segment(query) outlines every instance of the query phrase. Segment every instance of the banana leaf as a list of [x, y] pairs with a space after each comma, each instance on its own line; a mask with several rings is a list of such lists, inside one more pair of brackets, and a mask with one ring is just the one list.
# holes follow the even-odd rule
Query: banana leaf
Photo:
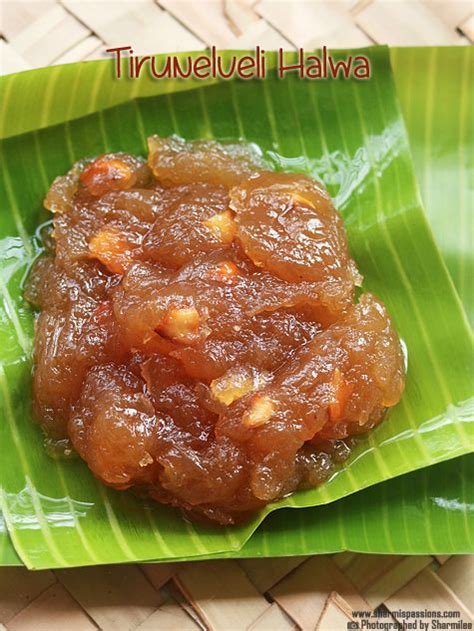
[[1, 512], [0, 515], [0, 567], [5, 566], [13, 566], [22, 565], [22, 562], [20, 558], [17, 554], [9, 536], [6, 524]]
[[[471, 482], [474, 475], [474, 456], [468, 455], [390, 480], [328, 505], [302, 510], [281, 509], [268, 516], [240, 550], [205, 556], [205, 558], [254, 558], [334, 553], [348, 550], [363, 553], [396, 554], [455, 554], [472, 553], [474, 546], [473, 538], [474, 488]], [[0, 566], [12, 566], [23, 565], [9, 537], [4, 521], [0, 515]]]
[[348, 550], [360, 553], [389, 554], [464, 554], [473, 552], [474, 498], [474, 456], [468, 455], [389, 480], [330, 504], [303, 510], [280, 509], [269, 515], [241, 549], [237, 552], [218, 554], [212, 558], [253, 558], [335, 553]]
[[[468, 554], [474, 551], [474, 487], [472, 483], [474, 476], [474, 456], [469, 454], [382, 483], [328, 505], [300, 510], [282, 509], [271, 514], [266, 518], [240, 550], [205, 556], [205, 558], [255, 558], [335, 553], [348, 550], [361, 553], [396, 554]], [[22, 565], [9, 536], [3, 519], [0, 513], [0, 566]]]
[[[203, 558], [218, 553], [236, 553], [268, 512], [283, 506], [310, 506], [327, 503], [394, 476], [469, 452], [473, 443], [468, 421], [472, 420], [470, 377], [471, 342], [463, 311], [427, 225], [420, 203], [405, 133], [394, 91], [386, 49], [369, 49], [375, 77], [369, 82], [338, 81], [317, 83], [269, 77], [266, 82], [230, 82], [132, 102], [81, 119], [7, 139], [2, 142], [3, 186], [1, 193], [3, 251], [2, 258], [2, 291], [4, 303], [0, 331], [2, 372], [0, 382], [4, 420], [0, 427], [4, 455], [0, 464], [3, 512], [16, 549], [28, 567], [48, 567], [152, 559]], [[221, 530], [198, 527], [183, 521], [176, 512], [135, 499], [131, 494], [109, 491], [95, 481], [81, 462], [53, 462], [45, 455], [39, 430], [30, 422], [29, 389], [33, 315], [21, 300], [21, 282], [37, 247], [34, 232], [44, 217], [40, 203], [50, 180], [80, 157], [116, 149], [144, 152], [144, 135], [155, 132], [164, 134], [177, 132], [186, 137], [246, 138], [259, 144], [276, 166], [306, 171], [326, 182], [346, 220], [352, 250], [366, 278], [365, 287], [378, 293], [386, 302], [407, 345], [409, 365], [406, 396], [389, 420], [359, 444], [350, 461], [325, 486], [298, 494], [270, 507], [245, 526]], [[287, 535], [297, 539], [299, 530]]]
[[[472, 243], [473, 226], [474, 138], [474, 121], [471, 83], [474, 70], [474, 48], [470, 46], [428, 47], [394, 48], [389, 51], [396, 87], [409, 137], [422, 198], [438, 243], [470, 320], [474, 323], [474, 257]], [[0, 78], [2, 105], [0, 112], [0, 139], [73, 119], [134, 98], [193, 89], [209, 81], [155, 81], [145, 74], [134, 80], [123, 78], [119, 81], [114, 78], [113, 64], [100, 61], [43, 68]], [[269, 57], [269, 67], [275, 61]]]
[[472, 84], [474, 69], [474, 50], [472, 46], [460, 47], [417, 49], [394, 49], [391, 54], [397, 90], [410, 139], [417, 177], [430, 222], [454, 283], [461, 298], [471, 322], [474, 323], [474, 250], [473, 245], [474, 223], [474, 109]]

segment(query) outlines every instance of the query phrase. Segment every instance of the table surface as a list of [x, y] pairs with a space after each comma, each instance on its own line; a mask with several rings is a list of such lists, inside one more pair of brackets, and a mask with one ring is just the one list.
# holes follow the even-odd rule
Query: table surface
[[[474, 605], [474, 557], [365, 555], [346, 553], [336, 555], [259, 560], [223, 561], [177, 564], [149, 564], [87, 568], [71, 570], [30, 572], [23, 568], [0, 569], [0, 629], [20, 630], [153, 629], [269, 630], [314, 629], [332, 631], [346, 628], [355, 611], [379, 611], [396, 616], [398, 611], [438, 610], [458, 613], [464, 621], [472, 620]], [[199, 49], [212, 45], [222, 48], [252, 48], [258, 44], [266, 48], [354, 47], [383, 42], [393, 46], [416, 45], [468, 45], [474, 41], [473, 2], [417, 0], [334, 0], [330, 1], [224, 0], [142, 0], [133, 2], [61, 0], [3, 1], [0, 46], [1, 74], [47, 65], [100, 58], [106, 46], [131, 44], [137, 54]]]
[[333, 48], [366, 46], [377, 42], [394, 46], [433, 45], [465, 45], [474, 42], [474, 25], [473, 4], [471, 0], [158, 0], [60, 0], [2, 0], [0, 33], [1, 73], [5, 74], [42, 66], [100, 58], [107, 46], [132, 45], [136, 54], [197, 50], [213, 45], [222, 48], [247, 49], [259, 45], [268, 50], [281, 47], [288, 49], [299, 47], [310, 49], [324, 44]]
[[4, 625], [10, 631], [80, 631], [97, 628], [114, 631], [134, 629], [145, 630], [183, 631], [205, 629], [220, 631], [248, 630], [257, 631], [285, 631], [293, 629], [328, 631], [345, 630], [354, 617], [353, 611], [369, 612], [374, 610], [403, 621], [398, 612], [430, 611], [457, 612], [460, 618], [447, 618], [451, 621], [473, 622], [474, 556], [402, 556], [343, 553], [335, 555], [257, 560], [107, 566], [69, 570], [28, 572], [25, 568], [4, 568], [0, 570], [0, 629]]

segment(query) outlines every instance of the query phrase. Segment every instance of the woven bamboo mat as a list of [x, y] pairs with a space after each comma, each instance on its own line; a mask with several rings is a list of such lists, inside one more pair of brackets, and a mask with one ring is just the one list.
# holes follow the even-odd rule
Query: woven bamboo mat
[[70, 570], [30, 572], [23, 568], [4, 568], [0, 573], [0, 625], [11, 631], [84, 631], [97, 628], [116, 631], [136, 629], [145, 630], [181, 631], [207, 629], [218, 631], [285, 631], [293, 629], [335, 631], [356, 628], [347, 624], [360, 620], [353, 612], [377, 612], [379, 621], [403, 622], [407, 612], [437, 610], [444, 614], [440, 621], [472, 623], [474, 571], [474, 557], [384, 556], [343, 553], [339, 555], [259, 560], [199, 562], [183, 564], [122, 565]]
[[202, 49], [211, 45], [235, 49], [252, 48], [258, 44], [267, 49], [303, 47], [310, 49], [324, 44], [330, 47], [356, 47], [380, 42], [391, 46], [468, 44], [474, 41], [473, 0], [149, 0], [1, 0], [0, 54], [2, 74], [48, 65], [100, 58], [107, 46], [131, 44], [136, 54]]

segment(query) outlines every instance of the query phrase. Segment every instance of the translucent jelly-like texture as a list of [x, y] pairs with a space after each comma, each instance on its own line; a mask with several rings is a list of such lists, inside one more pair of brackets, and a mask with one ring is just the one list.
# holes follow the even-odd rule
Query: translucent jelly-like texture
[[35, 264], [26, 287], [25, 297], [41, 311], [35, 327], [34, 413], [50, 437], [71, 444], [101, 481], [118, 489], [132, 488], [159, 501], [180, 507], [194, 517], [229, 524], [244, 519], [248, 513], [301, 487], [313, 486], [325, 480], [335, 464], [350, 454], [350, 437], [370, 429], [382, 420], [387, 409], [397, 403], [405, 386], [401, 347], [384, 305], [371, 294], [363, 294], [356, 305], [353, 290], [362, 280], [349, 253], [343, 223], [324, 188], [304, 175], [269, 172], [253, 147], [152, 136], [148, 160], [118, 152], [77, 163], [68, 174], [55, 179], [44, 203], [53, 213], [53, 229], [45, 243], [45, 253]]

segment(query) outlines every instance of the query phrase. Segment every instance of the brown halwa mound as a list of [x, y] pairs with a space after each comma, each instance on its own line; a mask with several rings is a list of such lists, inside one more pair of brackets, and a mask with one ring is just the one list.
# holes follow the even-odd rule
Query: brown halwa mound
[[350, 450], [347, 437], [367, 431], [381, 421], [387, 409], [399, 401], [405, 383], [401, 346], [383, 303], [368, 293], [355, 304], [354, 289], [362, 280], [349, 253], [342, 220], [322, 186], [304, 175], [271, 172], [248, 146], [152, 137], [148, 161], [119, 152], [76, 164], [68, 174], [55, 180], [44, 203], [54, 214], [53, 229], [45, 254], [36, 263], [27, 283], [26, 298], [41, 310], [35, 331], [34, 413], [47, 433], [58, 440], [68, 439], [99, 480], [118, 489], [132, 488], [157, 500], [223, 524], [234, 523], [252, 511], [303, 486], [313, 486], [327, 478], [334, 463], [346, 458]]

